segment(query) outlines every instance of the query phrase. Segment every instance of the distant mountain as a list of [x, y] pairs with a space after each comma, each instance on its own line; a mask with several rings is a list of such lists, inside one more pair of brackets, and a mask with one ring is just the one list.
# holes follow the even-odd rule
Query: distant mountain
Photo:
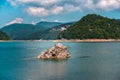
[[49, 29], [53, 27], [61, 24], [62, 23], [54, 22], [40, 22], [35, 25], [29, 24], [13, 24], [6, 26], [1, 29], [2, 30], [6, 33], [7, 33], [8, 37], [9, 35], [11, 39], [14, 40], [25, 40], [23, 39], [30, 35], [34, 33], [40, 31], [38, 32], [43, 32], [45, 30]]
[[8, 38], [7, 34], [5, 34], [1, 29], [0, 31], [0, 40], [9, 40], [9, 36]]
[[63, 31], [59, 34], [58, 39], [64, 38], [67, 39], [120, 39], [120, 21], [113, 19], [112, 19], [98, 15], [94, 14], [89, 14], [85, 16], [84, 17], [72, 26], [70, 27], [65, 31]]
[[35, 25], [43, 29], [49, 29], [55, 26], [57, 26], [63, 23], [55, 22], [47, 22], [43, 21], [38, 23]]
[[11, 39], [15, 40], [23, 37], [35, 32], [39, 30], [40, 30], [40, 28], [35, 26], [36, 25], [28, 24], [14, 24], [6, 26], [1, 29], [2, 30], [6, 33], [7, 33], [8, 37], [9, 35]]
[[116, 19], [119, 21], [120, 21], [120, 19]]
[[[29, 40], [37, 40], [41, 39], [46, 40], [52, 40], [57, 39], [58, 34], [61, 32], [61, 28], [63, 24], [60, 25], [56, 26], [55, 26], [49, 29], [42, 31], [38, 31], [24, 38], [24, 39]], [[70, 26], [74, 24], [76, 22], [72, 22], [68, 23], [64, 23], [65, 26]]]

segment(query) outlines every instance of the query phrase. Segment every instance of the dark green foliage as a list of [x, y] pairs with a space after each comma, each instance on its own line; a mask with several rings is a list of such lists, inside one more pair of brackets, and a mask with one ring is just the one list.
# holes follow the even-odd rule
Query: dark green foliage
[[0, 30], [0, 40], [9, 40], [9, 38], [4, 32]]
[[85, 16], [75, 24], [67, 29], [67, 30], [60, 33], [58, 37], [58, 39], [62, 38], [71, 39], [120, 39], [120, 21], [113, 19], [108, 19], [110, 18], [103, 17], [99, 15], [93, 14], [89, 14]]

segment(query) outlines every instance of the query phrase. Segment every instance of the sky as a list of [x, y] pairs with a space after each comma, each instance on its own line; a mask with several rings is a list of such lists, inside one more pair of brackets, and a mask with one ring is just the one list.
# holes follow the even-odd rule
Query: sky
[[77, 21], [81, 19], [84, 16], [88, 14], [98, 14], [106, 17], [120, 19], [120, 0], [0, 0], [0, 28], [2, 28], [4, 26], [9, 25], [15, 23], [21, 23], [32, 24], [36, 24], [36, 23], [41, 21], [56, 22], [64, 22], [62, 23]]

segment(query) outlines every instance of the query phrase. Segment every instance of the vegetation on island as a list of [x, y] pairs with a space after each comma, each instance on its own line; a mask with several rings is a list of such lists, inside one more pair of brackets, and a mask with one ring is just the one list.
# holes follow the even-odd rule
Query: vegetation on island
[[70, 27], [66, 30], [61, 32], [58, 37], [58, 39], [64, 38], [65, 39], [120, 39], [120, 21], [115, 19], [112, 19], [98, 15], [94, 14], [89, 14], [87, 15], [82, 18], [76, 23]]
[[6, 33], [4, 33], [1, 29], [0, 32], [0, 40], [9, 40], [9, 38]]

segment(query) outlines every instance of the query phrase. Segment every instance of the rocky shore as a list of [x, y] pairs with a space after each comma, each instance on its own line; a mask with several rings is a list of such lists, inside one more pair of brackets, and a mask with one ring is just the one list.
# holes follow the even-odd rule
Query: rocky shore
[[65, 59], [70, 58], [70, 55], [68, 51], [67, 47], [60, 43], [57, 43], [57, 44], [53, 46], [53, 47], [42, 52], [41, 53], [41, 54], [36, 57], [39, 59]]

